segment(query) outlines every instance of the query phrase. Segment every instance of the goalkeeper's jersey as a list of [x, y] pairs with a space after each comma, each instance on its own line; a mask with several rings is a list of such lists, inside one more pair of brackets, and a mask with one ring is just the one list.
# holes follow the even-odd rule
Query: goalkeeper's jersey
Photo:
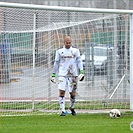
[[77, 76], [78, 74], [78, 69], [83, 70], [83, 65], [81, 60], [80, 55], [79, 49], [76, 48], [71, 46], [69, 49], [67, 49], [64, 47], [61, 48], [56, 51], [55, 61], [54, 66], [53, 73], [56, 73], [57, 72], [57, 68], [59, 72], [58, 71], [58, 76]]

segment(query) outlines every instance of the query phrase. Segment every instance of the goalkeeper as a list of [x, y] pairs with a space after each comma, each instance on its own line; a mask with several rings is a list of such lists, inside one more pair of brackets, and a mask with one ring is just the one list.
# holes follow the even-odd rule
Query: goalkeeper
[[[58, 69], [58, 81], [59, 97], [59, 101], [61, 112], [60, 116], [64, 116], [66, 115], [65, 106], [65, 93], [67, 89], [68, 89], [70, 96], [70, 107], [71, 113], [72, 115], [76, 115], [76, 113], [74, 109], [74, 105], [76, 100], [76, 94], [77, 84], [77, 80], [82, 81], [84, 78], [84, 74], [82, 61], [81, 61], [79, 49], [76, 48], [72, 46], [72, 40], [70, 36], [66, 36], [64, 40], [64, 46], [56, 51], [55, 59], [52, 76], [51, 81], [54, 83], [56, 83], [55, 77]], [[78, 68], [80, 72], [79, 77], [78, 75]], [[78, 80], [77, 77], [77, 75], [78, 76]]]

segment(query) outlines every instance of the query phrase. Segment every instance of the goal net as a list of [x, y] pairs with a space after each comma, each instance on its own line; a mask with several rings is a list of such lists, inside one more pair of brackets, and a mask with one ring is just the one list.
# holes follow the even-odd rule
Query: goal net
[[[80, 49], [81, 54], [81, 58], [83, 62], [85, 73], [85, 78], [83, 82], [78, 82], [76, 101], [75, 108], [78, 112], [88, 112], [92, 111], [94, 112], [107, 111], [114, 108], [129, 110], [130, 106], [130, 56], [129, 52], [130, 44], [130, 19], [129, 14], [116, 14], [98, 13], [71, 11], [63, 11], [40, 9], [26, 8], [8, 7], [0, 7], [0, 50], [1, 48], [0, 57], [0, 77], [1, 87], [0, 91], [1, 113], [5, 115], [18, 114], [30, 114], [34, 112], [59, 112], [58, 95], [58, 89], [57, 84], [52, 84], [50, 81], [53, 67], [55, 52], [57, 49], [63, 46], [64, 36], [68, 35], [72, 36], [72, 44]], [[66, 91], [66, 111], [69, 107], [69, 96]]]

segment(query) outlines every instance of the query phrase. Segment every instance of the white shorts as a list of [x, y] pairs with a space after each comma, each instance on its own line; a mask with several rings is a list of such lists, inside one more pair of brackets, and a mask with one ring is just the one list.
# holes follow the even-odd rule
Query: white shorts
[[77, 78], [75, 77], [58, 77], [58, 89], [60, 90], [64, 90], [65, 92], [68, 88], [68, 92], [76, 92], [77, 86]]

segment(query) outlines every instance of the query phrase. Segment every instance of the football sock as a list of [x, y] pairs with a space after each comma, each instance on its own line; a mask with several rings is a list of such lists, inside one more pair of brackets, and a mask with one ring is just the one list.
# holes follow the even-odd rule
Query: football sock
[[70, 99], [70, 107], [73, 108], [74, 108], [74, 105], [76, 101], [75, 97], [71, 96]]
[[65, 97], [63, 97], [59, 96], [59, 100], [60, 108], [64, 113], [65, 111]]

